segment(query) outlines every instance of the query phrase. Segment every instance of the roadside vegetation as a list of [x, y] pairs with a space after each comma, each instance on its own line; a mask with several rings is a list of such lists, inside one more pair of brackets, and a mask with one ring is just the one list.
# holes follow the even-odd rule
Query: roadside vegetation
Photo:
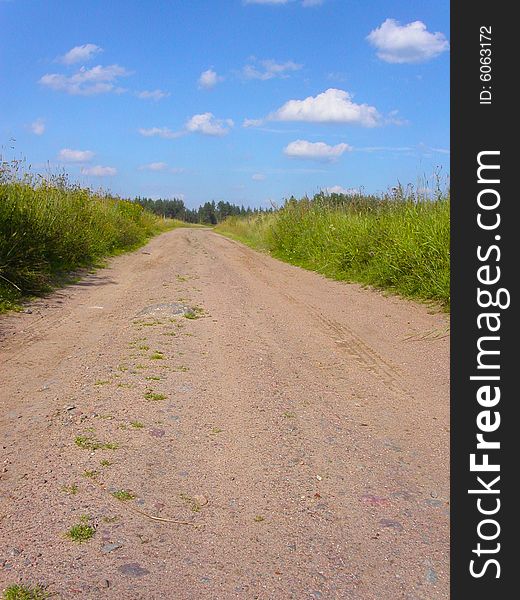
[[84, 188], [69, 182], [66, 176], [61, 175], [45, 178], [23, 172], [23, 165], [16, 161], [8, 163], [0, 161], [0, 311], [18, 307], [23, 298], [42, 294], [65, 281], [75, 269], [97, 266], [103, 258], [137, 248], [158, 233], [183, 224], [179, 221], [158, 217], [145, 210], [135, 202], [124, 200], [104, 192]]
[[318, 272], [335, 279], [361, 283], [388, 290], [410, 298], [436, 302], [448, 311], [450, 302], [450, 191], [438, 188], [432, 197], [423, 197], [410, 187], [406, 188], [400, 186], [381, 196], [373, 196], [358, 194], [328, 194], [321, 192], [311, 198], [289, 199], [280, 210], [244, 217], [230, 217], [216, 226], [216, 231], [291, 263]]

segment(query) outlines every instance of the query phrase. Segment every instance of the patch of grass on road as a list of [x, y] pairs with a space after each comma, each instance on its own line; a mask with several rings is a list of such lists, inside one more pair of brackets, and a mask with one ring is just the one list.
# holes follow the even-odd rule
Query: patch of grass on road
[[45, 600], [51, 597], [51, 594], [43, 587], [39, 585], [33, 586], [28, 586], [19, 584], [15, 584], [9, 586], [3, 590], [2, 600]]

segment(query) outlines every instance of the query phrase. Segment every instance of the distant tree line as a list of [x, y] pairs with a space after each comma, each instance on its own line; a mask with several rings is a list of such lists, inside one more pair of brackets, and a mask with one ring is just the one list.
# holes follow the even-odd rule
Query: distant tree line
[[215, 225], [230, 216], [249, 216], [261, 212], [266, 212], [262, 209], [259, 209], [235, 205], [228, 202], [220, 201], [216, 203], [215, 201], [207, 202], [195, 209], [190, 209], [186, 207], [182, 199], [156, 200], [138, 197], [134, 200], [148, 211], [160, 216], [179, 220], [190, 223], [211, 224]]

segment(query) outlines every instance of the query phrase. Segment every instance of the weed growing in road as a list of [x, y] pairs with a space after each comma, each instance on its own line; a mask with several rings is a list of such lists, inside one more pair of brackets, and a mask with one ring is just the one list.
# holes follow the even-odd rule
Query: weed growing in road
[[163, 353], [159, 351], [155, 351], [150, 355], [150, 359], [153, 360], [160, 360], [164, 359], [164, 355]]
[[132, 421], [130, 424], [132, 428], [137, 429], [139, 429], [144, 428], [144, 424], [139, 421]]
[[39, 585], [33, 586], [27, 586], [19, 584], [14, 584], [4, 589], [2, 597], [2, 600], [45, 600], [51, 597], [51, 594], [43, 587]]
[[80, 448], [89, 450], [94, 451], [100, 449], [107, 449], [114, 450], [118, 448], [118, 445], [114, 443], [103, 443], [96, 440], [88, 436], [80, 435], [75, 438], [75, 444]]
[[69, 486], [65, 485], [62, 486], [61, 490], [66, 493], [70, 495], [75, 495], [78, 493], [79, 489], [77, 484], [73, 484]]
[[90, 524], [90, 517], [87, 515], [83, 515], [80, 519], [79, 523], [73, 526], [66, 532], [66, 536], [73, 541], [81, 543], [90, 540], [93, 536], [95, 532], [95, 528]]
[[193, 320], [198, 319], [204, 316], [204, 309], [203, 309], [199, 307], [193, 307], [192, 309], [184, 313], [184, 317], [187, 319]]
[[146, 380], [150, 380], [157, 381], [161, 380], [161, 377], [157, 376], [149, 376], [145, 377]]
[[127, 501], [132, 500], [136, 498], [136, 495], [126, 490], [122, 489], [112, 493], [112, 495], [116, 498], [121, 501]]
[[217, 434], [223, 432], [223, 429], [222, 429], [218, 427], [213, 427], [211, 431], [212, 434]]
[[113, 523], [118, 521], [120, 517], [116, 516], [110, 517], [104, 516], [106, 517], [102, 517], [102, 521], [105, 523]]
[[98, 471], [92, 470], [86, 470], [83, 472], [83, 476], [87, 478], [95, 479], [98, 475], [99, 474]]
[[101, 386], [105, 385], [110, 384], [110, 381], [108, 380], [97, 380], [95, 383], [96, 386]]
[[265, 519], [266, 518], [260, 515], [256, 515], [253, 520], [256, 522], [263, 522]]
[[154, 401], [158, 401], [166, 399], [166, 395], [165, 395], [161, 393], [156, 393], [152, 391], [149, 391], [145, 393], [144, 398], [148, 400]]
[[193, 498], [186, 494], [182, 493], [181, 492], [180, 497], [189, 508], [191, 511], [197, 513], [201, 511], [201, 505], [199, 501], [198, 502], [196, 498]]
[[100, 461], [100, 465], [104, 467], [110, 466], [113, 464], [107, 459], [103, 459]]

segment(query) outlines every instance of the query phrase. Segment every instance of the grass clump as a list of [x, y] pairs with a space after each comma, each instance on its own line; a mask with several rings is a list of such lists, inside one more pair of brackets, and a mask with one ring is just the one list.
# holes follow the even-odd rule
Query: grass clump
[[132, 500], [136, 498], [136, 495], [126, 490], [122, 489], [120, 490], [116, 490], [118, 491], [112, 493], [112, 496], [121, 501], [127, 501]]
[[3, 590], [2, 600], [45, 600], [51, 597], [51, 594], [43, 587], [39, 585], [33, 586], [27, 586], [19, 584], [16, 584], [9, 586]]
[[164, 355], [163, 353], [159, 351], [155, 351], [150, 355], [150, 359], [155, 360], [160, 360], [164, 359]]
[[0, 156], [0, 310], [15, 309], [23, 298], [42, 294], [65, 281], [67, 274], [79, 268], [96, 266], [105, 257], [137, 248], [154, 235], [182, 224], [172, 220], [164, 220], [144, 210], [138, 203], [122, 199], [104, 192], [91, 190], [72, 183], [64, 175], [45, 177], [23, 172], [25, 165], [19, 161], [5, 162]]
[[450, 194], [438, 186], [432, 197], [425, 197], [411, 188], [398, 187], [380, 197], [357, 194], [328, 194], [321, 192], [311, 198], [289, 199], [280, 210], [245, 218], [231, 217], [216, 227], [216, 231], [245, 243], [256, 249], [267, 251], [278, 258], [335, 279], [355, 282], [393, 291], [406, 297], [437, 302], [448, 310], [450, 301]]
[[91, 539], [95, 532], [95, 528], [89, 523], [90, 519], [88, 515], [83, 515], [80, 519], [79, 523], [73, 526], [66, 532], [66, 536], [73, 541], [77, 542], [82, 543]]
[[75, 444], [80, 448], [89, 450], [94, 451], [100, 449], [107, 449], [114, 450], [118, 448], [118, 445], [114, 443], [106, 443], [100, 442], [88, 436], [80, 435], [75, 438]]
[[160, 401], [166, 399], [166, 395], [165, 395], [161, 393], [157, 393], [152, 391], [149, 391], [144, 394], [145, 399], [153, 401]]

